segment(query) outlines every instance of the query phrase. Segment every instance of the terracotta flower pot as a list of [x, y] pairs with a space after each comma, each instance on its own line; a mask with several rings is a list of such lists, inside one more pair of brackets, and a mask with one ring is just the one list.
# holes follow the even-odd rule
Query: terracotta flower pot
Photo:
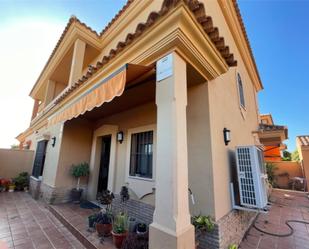
[[119, 234], [115, 233], [112, 231], [113, 238], [113, 242], [116, 247], [117, 248], [121, 248], [124, 241], [127, 236], [127, 232], [125, 233]]
[[110, 236], [112, 229], [112, 224], [104, 224], [96, 223], [96, 229], [99, 236], [103, 236], [106, 237]]

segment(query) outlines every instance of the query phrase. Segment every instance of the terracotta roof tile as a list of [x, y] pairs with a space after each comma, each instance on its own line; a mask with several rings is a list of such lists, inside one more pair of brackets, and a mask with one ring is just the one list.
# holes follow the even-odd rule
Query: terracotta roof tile
[[301, 146], [309, 146], [309, 135], [303, 135], [301, 136], [297, 136], [298, 141], [299, 141]]
[[130, 33], [126, 36], [125, 40], [118, 43], [115, 49], [111, 49], [108, 55], [104, 56], [102, 60], [97, 62], [95, 66], [90, 66], [92, 71], [88, 70], [87, 74], [82, 77], [77, 83], [70, 88], [55, 100], [56, 104], [61, 102], [73, 90], [71, 90], [76, 84], [81, 85], [102, 67], [106, 64], [119, 53], [127, 46], [140, 36], [150, 27], [158, 20], [164, 16], [172, 9], [182, 2], [185, 3], [192, 12], [202, 27], [204, 31], [209, 37], [220, 53], [225, 60], [228, 66], [236, 66], [238, 62], [234, 59], [234, 55], [230, 52], [229, 47], [225, 45], [224, 38], [220, 37], [218, 28], [213, 26], [212, 18], [205, 13], [204, 5], [197, 0], [165, 0], [162, 5], [160, 11], [156, 12], [151, 12], [148, 16], [146, 23], [139, 23], [136, 28], [134, 34]]

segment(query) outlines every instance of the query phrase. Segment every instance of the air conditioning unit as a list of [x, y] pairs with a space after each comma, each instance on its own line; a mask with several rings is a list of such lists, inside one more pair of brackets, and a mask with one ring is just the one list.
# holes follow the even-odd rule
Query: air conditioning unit
[[247, 207], [251, 208], [264, 209], [267, 205], [268, 200], [267, 199], [267, 176], [264, 163], [263, 151], [255, 146], [237, 146], [236, 149], [236, 154], [237, 168], [238, 178], [240, 197], [240, 201], [241, 205]]

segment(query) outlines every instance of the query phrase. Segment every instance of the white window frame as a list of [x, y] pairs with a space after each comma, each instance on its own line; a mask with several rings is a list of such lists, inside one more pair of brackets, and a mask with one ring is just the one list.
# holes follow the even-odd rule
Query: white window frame
[[[151, 182], [155, 181], [156, 165], [156, 136], [157, 138], [156, 131], [156, 125], [154, 124], [150, 124], [152, 125], [149, 125], [128, 129], [127, 134], [127, 144], [126, 171], [126, 175], [127, 179], [132, 179], [146, 181], [151, 181]], [[131, 148], [131, 140], [132, 134], [146, 132], [148, 131], [153, 131], [153, 153], [152, 172], [152, 178], [141, 177], [137, 176], [130, 176], [130, 168]]]

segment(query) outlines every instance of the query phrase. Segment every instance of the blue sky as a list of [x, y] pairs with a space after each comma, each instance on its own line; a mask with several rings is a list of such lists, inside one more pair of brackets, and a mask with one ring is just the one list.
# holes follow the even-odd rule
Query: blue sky
[[[0, 67], [0, 75], [15, 75], [0, 82], [0, 111], [5, 113], [1, 100], [9, 99], [12, 103], [9, 115], [14, 124], [8, 125], [0, 121], [0, 147], [7, 147], [15, 142], [12, 138], [28, 126], [32, 107], [32, 102], [28, 94], [58, 39], [69, 18], [73, 14], [95, 30], [100, 31], [112, 18], [124, 4], [126, 0], [102, 0], [98, 1], [72, 0], [35, 1], [19, 0], [0, 0], [0, 60], [5, 61]], [[260, 113], [272, 113], [274, 119], [277, 124], [287, 125], [289, 129], [289, 150], [295, 150], [295, 135], [309, 134], [309, 93], [308, 78], [304, 74], [309, 71], [309, 20], [308, 16], [309, 10], [309, 1], [250, 1], [240, 0], [239, 4], [263, 84], [265, 88], [259, 95]], [[9, 53], [5, 59], [5, 52], [13, 45], [18, 48], [14, 60], [23, 63], [23, 71], [18, 75], [10, 74], [11, 66], [15, 61], [7, 61], [13, 58]], [[20, 37], [25, 44], [11, 42], [14, 37]], [[29, 57], [33, 59], [32, 63], [25, 63]], [[46, 28], [42, 31], [42, 26]]]
[[275, 123], [279, 124], [288, 125], [289, 131], [288, 150], [295, 150], [295, 140], [297, 135], [309, 134], [309, 78], [307, 74], [309, 70], [309, 1], [248, 1], [240, 0], [239, 4], [251, 45], [263, 84], [265, 89], [259, 93], [259, 104], [261, 113], [272, 113]]

